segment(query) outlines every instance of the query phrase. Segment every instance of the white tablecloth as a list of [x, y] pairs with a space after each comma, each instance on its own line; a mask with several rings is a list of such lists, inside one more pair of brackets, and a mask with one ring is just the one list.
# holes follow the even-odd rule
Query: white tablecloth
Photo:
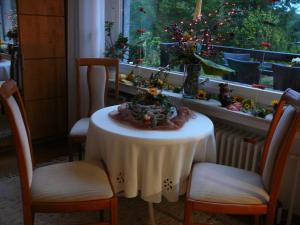
[[10, 79], [10, 68], [11, 62], [8, 60], [0, 60], [0, 81], [5, 81]]
[[187, 179], [191, 169], [193, 161], [203, 161], [216, 162], [216, 153], [214, 132], [214, 128], [213, 124], [209, 118], [201, 114], [196, 113], [194, 118], [189, 120], [181, 129], [174, 131], [155, 131], [135, 129], [128, 125], [120, 124], [109, 117], [108, 113], [115, 109], [116, 106], [100, 109], [92, 115], [88, 131], [85, 156], [87, 160], [98, 160], [102, 159], [106, 163], [111, 180], [116, 192], [124, 191], [125, 197], [136, 197], [140, 190], [141, 198], [146, 201], [157, 203], [161, 201], [162, 195], [169, 201], [177, 201], [179, 195], [184, 194], [186, 190]]

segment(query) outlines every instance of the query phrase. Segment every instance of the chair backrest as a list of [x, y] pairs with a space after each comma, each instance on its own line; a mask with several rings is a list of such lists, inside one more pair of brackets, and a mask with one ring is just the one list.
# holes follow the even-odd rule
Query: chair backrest
[[229, 58], [227, 60], [230, 68], [236, 71], [237, 81], [243, 83], [250, 84], [259, 83], [260, 75], [260, 69], [259, 71], [260, 62], [248, 61], [237, 60]]
[[227, 58], [228, 59], [233, 59], [245, 61], [250, 61], [251, 59], [251, 57], [249, 53], [234, 53], [224, 52], [224, 60], [225, 64], [229, 65], [228, 64]]
[[32, 181], [33, 173], [33, 165], [34, 167], [32, 152], [32, 147], [31, 136], [28, 124], [27, 116], [25, 110], [23, 102], [15, 81], [9, 80], [1, 85], [0, 90], [0, 96], [1, 102], [5, 109], [9, 122], [11, 128], [13, 133], [18, 158], [19, 170], [21, 181], [22, 190], [23, 204], [29, 204], [30, 200], [30, 189]]
[[81, 75], [83, 75], [81, 68], [87, 67], [86, 73], [88, 93], [88, 109], [87, 116], [90, 116], [92, 113], [105, 106], [107, 99], [107, 95], [110, 69], [113, 68], [115, 73], [115, 97], [117, 100], [119, 93], [119, 59], [109, 58], [80, 58], [76, 60], [77, 70], [77, 93], [78, 101], [77, 108], [78, 118], [82, 117], [82, 106], [83, 102], [80, 101], [81, 97], [81, 92], [83, 88], [81, 82]]
[[273, 85], [274, 89], [280, 90], [284, 90], [287, 88], [291, 88], [297, 91], [300, 91], [300, 67], [292, 67], [288, 65], [276, 64], [272, 64], [272, 68], [274, 80]]
[[282, 177], [287, 158], [300, 124], [300, 93], [297, 92], [291, 89], [287, 89], [282, 96], [280, 101], [278, 105], [269, 129], [266, 139], [264, 149], [260, 166], [260, 173], [262, 176], [263, 182], [266, 188], [270, 193], [270, 202], [276, 203], [278, 196]]

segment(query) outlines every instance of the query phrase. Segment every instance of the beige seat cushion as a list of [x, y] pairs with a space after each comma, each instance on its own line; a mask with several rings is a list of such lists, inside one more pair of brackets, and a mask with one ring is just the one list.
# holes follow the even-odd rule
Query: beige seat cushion
[[256, 205], [257, 204], [266, 204], [269, 200], [269, 195], [265, 190], [262, 182], [262, 178], [258, 174], [248, 171], [232, 167], [209, 163], [199, 163], [194, 166], [192, 174], [192, 179], [190, 191], [190, 198], [195, 200], [212, 202], [223, 203], [246, 204]]
[[86, 136], [88, 131], [89, 123], [89, 119], [91, 118], [83, 118], [81, 119], [74, 124], [70, 132], [70, 136], [75, 137], [79, 137]]
[[112, 198], [113, 194], [108, 178], [100, 162], [96, 162], [78, 161], [76, 162], [61, 163], [34, 169], [33, 178], [31, 189], [32, 202], [71, 202], [104, 199]]

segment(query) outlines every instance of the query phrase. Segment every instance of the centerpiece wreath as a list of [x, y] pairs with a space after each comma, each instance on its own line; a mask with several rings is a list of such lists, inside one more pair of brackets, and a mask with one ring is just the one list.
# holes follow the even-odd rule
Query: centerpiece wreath
[[138, 94], [134, 96], [131, 102], [124, 103], [119, 106], [118, 109], [110, 113], [110, 117], [116, 120], [130, 125], [136, 128], [142, 129], [161, 130], [175, 130], [181, 128], [193, 115], [192, 111], [185, 107], [177, 107], [170, 102], [169, 98], [161, 93], [158, 89], [154, 88], [146, 89], [140, 89]]

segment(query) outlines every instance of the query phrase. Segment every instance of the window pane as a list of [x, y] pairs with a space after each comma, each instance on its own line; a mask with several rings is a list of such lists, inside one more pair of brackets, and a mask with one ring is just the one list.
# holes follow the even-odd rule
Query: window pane
[[[300, 91], [300, 64], [295, 58], [300, 57], [300, 0], [284, 0], [275, 2], [264, 0], [253, 1], [231, 0], [202, 0], [202, 17], [195, 26], [193, 19], [195, 8], [195, 0], [124, 0], [124, 34], [129, 37], [131, 45], [129, 52], [129, 61], [155, 67], [170, 64], [177, 55], [167, 50], [172, 46], [176, 39], [167, 31], [175, 24], [182, 27], [182, 33], [186, 32], [196, 41], [202, 45], [202, 56], [217, 63], [231, 68], [236, 71], [234, 76], [229, 75], [222, 77], [201, 73], [205, 76], [249, 84], [261, 84], [269, 87], [283, 90], [289, 86]], [[173, 69], [180, 70], [183, 66], [174, 66]], [[204, 36], [208, 30], [209, 41]], [[190, 28], [189, 23], [194, 23]]]
[[16, 2], [13, 0], [0, 0], [0, 40], [7, 41], [9, 41], [9, 37], [7, 35], [8, 32], [13, 30], [17, 25], [16, 26], [17, 21], [16, 14]]

